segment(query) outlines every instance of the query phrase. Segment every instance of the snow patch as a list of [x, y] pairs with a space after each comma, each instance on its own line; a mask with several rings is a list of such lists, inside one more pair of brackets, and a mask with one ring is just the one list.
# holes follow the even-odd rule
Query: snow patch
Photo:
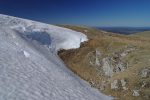
[[[43, 33], [44, 35], [44, 33], [48, 34], [51, 39], [51, 45], [48, 44], [48, 48], [49, 46], [52, 50], [56, 50], [52, 52], [56, 52], [61, 49], [68, 49], [79, 48], [82, 41], [83, 42], [88, 40], [86, 35], [80, 32], [73, 31], [73, 30], [56, 26], [42, 23], [33, 21], [20, 18], [18, 18], [10, 16], [0, 14], [0, 24], [3, 24], [3, 26], [7, 26], [23, 35], [30, 35], [34, 33], [38, 35], [40, 34], [38, 33]], [[38, 41], [37, 37], [36, 40]], [[39, 42], [41, 42], [40, 40]]]
[[27, 51], [23, 51], [23, 53], [26, 58], [30, 57], [30, 55]]

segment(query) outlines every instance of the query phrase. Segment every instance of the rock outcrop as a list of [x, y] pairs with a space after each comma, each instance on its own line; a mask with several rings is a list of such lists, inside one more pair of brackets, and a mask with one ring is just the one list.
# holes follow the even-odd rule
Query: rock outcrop
[[102, 65], [103, 71], [105, 76], [112, 77], [113, 73], [113, 64], [112, 66], [111, 61], [109, 57], [105, 57], [107, 58], [103, 58], [102, 61]]
[[133, 94], [132, 95], [136, 97], [139, 96], [140, 96], [139, 90], [133, 90]]
[[104, 56], [103, 52], [102, 54], [100, 50], [96, 49], [96, 50], [89, 53], [88, 54], [87, 56], [89, 60], [90, 65], [96, 68], [100, 73], [101, 74], [107, 77], [112, 77], [113, 75], [113, 73], [119, 72], [123, 72], [128, 67], [127, 62], [125, 62], [124, 63], [123, 58], [126, 56], [131, 52], [136, 49], [133, 48], [125, 47], [126, 48], [117, 52], [115, 52], [111, 55]]
[[140, 75], [142, 79], [143, 78], [148, 78], [150, 75], [150, 69], [146, 68], [142, 69], [140, 73], [142, 74]]
[[115, 79], [112, 83], [111, 81], [111, 89], [114, 90], [127, 90], [128, 89], [127, 86], [127, 80], [123, 79], [119, 80], [118, 78], [116, 81]]
[[120, 81], [116, 80], [114, 80], [111, 84], [111, 89], [116, 90], [120, 89]]
[[127, 80], [123, 79], [121, 79], [121, 83], [122, 87], [123, 90], [127, 90], [129, 88], [125, 87], [127, 86]]

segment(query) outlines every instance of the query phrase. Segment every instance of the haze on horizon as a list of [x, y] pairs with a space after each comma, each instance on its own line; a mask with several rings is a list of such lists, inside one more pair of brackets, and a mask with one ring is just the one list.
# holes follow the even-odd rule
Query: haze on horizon
[[52, 24], [69, 24], [78, 25], [97, 26], [121, 26], [142, 27], [149, 27], [150, 25], [150, 0], [1, 0], [0, 3], [0, 13], [3, 14], [34, 20]]

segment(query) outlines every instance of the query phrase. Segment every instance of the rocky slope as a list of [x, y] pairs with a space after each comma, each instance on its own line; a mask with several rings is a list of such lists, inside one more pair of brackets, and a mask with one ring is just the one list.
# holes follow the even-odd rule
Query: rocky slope
[[66, 26], [63, 26], [83, 33], [87, 35], [89, 40], [89, 41], [82, 43], [81, 47], [78, 49], [67, 50], [63, 50], [59, 51], [59, 55], [72, 71], [90, 83], [92, 87], [96, 87], [97, 88], [105, 94], [114, 96], [118, 99], [123, 100], [149, 100], [150, 98], [150, 44], [150, 37], [141, 37], [142, 34], [128, 36], [116, 34], [108, 32], [101, 31], [94, 29], [85, 27], [64, 25]]

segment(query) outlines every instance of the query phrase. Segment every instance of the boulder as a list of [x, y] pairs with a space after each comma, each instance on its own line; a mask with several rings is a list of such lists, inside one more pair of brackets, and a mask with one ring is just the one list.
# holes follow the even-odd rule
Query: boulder
[[133, 94], [132, 95], [136, 97], [139, 96], [140, 96], [139, 90], [133, 90]]
[[95, 64], [96, 66], [100, 66], [101, 64], [100, 59], [99, 59], [101, 56], [101, 52], [100, 51], [96, 49], [95, 54]]
[[150, 76], [150, 69], [146, 68], [144, 69], [142, 69], [141, 72], [141, 78], [146, 78]]
[[120, 62], [117, 63], [114, 69], [114, 72], [118, 72], [123, 71], [126, 69], [127, 69], [127, 68], [126, 64], [120, 61]]
[[141, 85], [142, 88], [150, 88], [150, 82], [147, 82], [143, 81]]
[[126, 56], [130, 53], [136, 49], [134, 48], [128, 48], [128, 49], [123, 51], [120, 55], [122, 58]]
[[127, 85], [127, 81], [125, 79], [121, 79], [121, 85], [123, 90], [127, 90], [128, 88], [125, 86]]
[[111, 84], [111, 89], [116, 90], [120, 89], [120, 87], [119, 80], [114, 80]]
[[102, 66], [104, 74], [106, 75], [104, 76], [112, 77], [113, 73], [113, 67], [109, 58], [110, 57], [105, 57], [107, 58], [103, 58], [102, 61], [103, 66]]

